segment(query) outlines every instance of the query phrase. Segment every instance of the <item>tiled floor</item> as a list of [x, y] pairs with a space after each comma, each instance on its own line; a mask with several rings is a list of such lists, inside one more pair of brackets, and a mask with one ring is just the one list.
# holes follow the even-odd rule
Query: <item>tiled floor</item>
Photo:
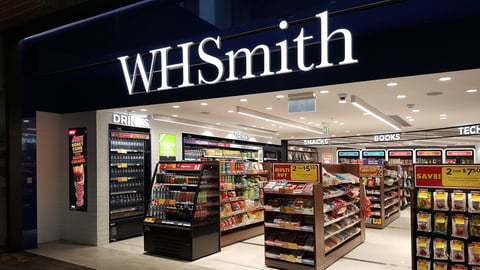
[[[156, 269], [183, 270], [194, 269], [199, 270], [206, 269], [238, 270], [270, 269], [264, 265], [264, 256], [263, 235], [222, 248], [221, 252], [212, 255], [192, 262], [187, 262], [145, 254], [143, 250], [143, 238], [139, 237], [116, 242], [100, 247], [85, 246], [61, 241], [40, 244], [38, 249], [30, 250], [30, 252], [97, 269], [114, 269], [118, 270], [127, 269]], [[394, 270], [411, 269], [410, 222], [409, 208], [402, 211], [401, 217], [382, 230], [376, 229], [366, 229], [366, 241], [328, 268], [328, 270], [339, 270], [350, 269], [361, 270], [365, 269], [372, 270]]]

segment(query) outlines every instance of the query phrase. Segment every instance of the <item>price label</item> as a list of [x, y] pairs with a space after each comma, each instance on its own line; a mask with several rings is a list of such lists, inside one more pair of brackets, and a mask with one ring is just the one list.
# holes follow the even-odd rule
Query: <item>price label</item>
[[127, 163], [120, 163], [116, 166], [119, 168], [127, 168], [128, 167]]
[[118, 182], [127, 182], [128, 180], [128, 178], [126, 177], [119, 177], [118, 180]]
[[119, 149], [118, 148], [117, 153], [124, 154], [128, 153], [127, 152], [127, 150], [125, 149]]
[[444, 186], [461, 187], [480, 187], [480, 167], [476, 166], [457, 166], [453, 167], [442, 167], [442, 183]]
[[155, 222], [155, 218], [151, 217], [148, 217], [144, 219], [144, 222], [149, 223], [154, 223]]
[[318, 166], [316, 165], [292, 165], [291, 172], [291, 180], [296, 181], [307, 181], [314, 182], [318, 181]]

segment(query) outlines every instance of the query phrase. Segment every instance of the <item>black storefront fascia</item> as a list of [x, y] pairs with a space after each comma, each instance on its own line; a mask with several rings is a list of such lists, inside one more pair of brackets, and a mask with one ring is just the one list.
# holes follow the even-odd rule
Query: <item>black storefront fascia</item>
[[[242, 47], [251, 48], [259, 44], [265, 44], [273, 48], [275, 43], [285, 39], [292, 43], [301, 26], [311, 35], [318, 34], [318, 22], [313, 16], [326, 10], [321, 9], [290, 16], [285, 20], [292, 22], [287, 34], [278, 29], [279, 18], [253, 25], [220, 31], [190, 18], [188, 22], [192, 28], [185, 36], [163, 36], [160, 27], [145, 27], [145, 20], [153, 19], [138, 12], [141, 6], [122, 10], [109, 16], [98, 18], [50, 33], [29, 38], [23, 41], [24, 77], [24, 117], [32, 117], [36, 110], [59, 113], [77, 112], [101, 109], [248, 94], [393, 77], [478, 68], [478, 49], [480, 41], [473, 38], [476, 32], [477, 19], [480, 14], [480, 4], [473, 1], [467, 1], [461, 5], [452, 1], [431, 1], [411, 0], [365, 9], [345, 11], [339, 10], [329, 11], [329, 29], [348, 28], [353, 34], [353, 55], [359, 62], [355, 64], [318, 69], [307, 72], [297, 71], [286, 74], [183, 88], [144, 94], [129, 95], [126, 89], [118, 57], [125, 55], [133, 56], [137, 53], [147, 53], [151, 49], [175, 45], [189, 41], [198, 42], [206, 36], [232, 37], [225, 41], [224, 51]], [[306, 46], [306, 54], [309, 59], [318, 59], [319, 43], [315, 41]], [[155, 15], [166, 14], [161, 5], [148, 6]], [[332, 50], [332, 62], [341, 61], [342, 52]], [[343, 47], [343, 40], [331, 41], [331, 48]], [[294, 47], [289, 51], [292, 64], [296, 58], [296, 51]], [[115, 41], [104, 46], [105, 33]], [[178, 21], [178, 27], [188, 29], [184, 22]], [[181, 13], [173, 13], [168, 16], [169, 20]], [[172, 82], [178, 79], [172, 71]], [[183, 15], [177, 20], [188, 20]], [[262, 64], [255, 67], [261, 72]], [[173, 56], [172, 63], [179, 62]]]

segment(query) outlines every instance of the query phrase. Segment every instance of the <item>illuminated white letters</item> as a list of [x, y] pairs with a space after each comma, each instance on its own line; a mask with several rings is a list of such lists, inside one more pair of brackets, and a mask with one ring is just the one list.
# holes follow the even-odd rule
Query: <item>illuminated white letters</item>
[[[143, 92], [148, 93], [154, 91], [188, 87], [203, 84], [213, 84], [223, 81], [231, 81], [289, 73], [298, 70], [305, 72], [315, 69], [329, 67], [335, 65], [329, 61], [329, 42], [335, 36], [343, 36], [344, 58], [338, 65], [352, 64], [358, 62], [352, 55], [352, 35], [348, 29], [338, 29], [330, 33], [328, 29], [328, 11], [316, 14], [320, 24], [320, 35], [317, 39], [320, 49], [320, 63], [314, 63], [314, 59], [306, 59], [305, 52], [306, 40], [314, 44], [314, 36], [305, 34], [305, 28], [300, 28], [298, 35], [290, 42], [286, 39], [274, 44], [280, 51], [275, 62], [281, 65], [272, 71], [271, 59], [272, 55], [269, 47], [264, 44], [256, 45], [253, 49], [243, 48], [222, 53], [222, 42], [220, 37], [209, 37], [202, 39], [195, 50], [193, 41], [179, 44], [175, 47], [165, 47], [152, 50], [148, 54], [150, 58], [150, 68], [146, 67], [142, 54], [136, 54], [134, 63], [129, 65], [130, 56], [118, 56], [129, 95]], [[288, 60], [288, 49], [292, 42], [295, 44], [297, 58], [296, 66], [290, 67]], [[173, 83], [169, 81], [171, 71], [180, 69], [182, 77], [181, 82]], [[263, 56], [263, 70], [254, 72], [254, 60], [256, 55]], [[238, 60], [244, 57], [244, 74], [238, 74], [236, 67]], [[177, 51], [180, 50], [180, 61], [176, 63], [168, 63], [176, 57], [169, 57], [173, 50]], [[195, 53], [200, 62], [192, 66], [189, 53]], [[283, 20], [278, 26], [283, 32], [288, 28], [288, 23]], [[144, 90], [140, 90], [136, 85], [137, 76], [141, 78]], [[214, 52], [207, 53], [205, 48], [209, 44], [214, 44]], [[207, 76], [205, 68], [213, 65], [214, 70], [207, 70], [214, 73]], [[197, 67], [197, 78], [191, 78], [191, 71]], [[157, 83], [161, 84], [153, 87], [152, 82]], [[228, 74], [225, 74], [225, 68], [228, 68]], [[153, 76], [160, 76], [159, 80]]]

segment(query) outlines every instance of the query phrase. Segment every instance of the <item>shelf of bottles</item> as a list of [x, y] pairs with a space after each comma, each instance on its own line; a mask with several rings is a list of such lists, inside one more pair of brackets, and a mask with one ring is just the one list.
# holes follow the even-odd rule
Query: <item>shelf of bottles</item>
[[268, 178], [269, 171], [265, 163], [255, 162], [220, 161], [220, 214], [221, 220], [220, 227], [222, 232], [226, 232], [230, 230], [241, 228], [249, 225], [262, 223], [264, 219], [264, 202], [263, 187]]
[[192, 224], [200, 225], [211, 222], [218, 222], [218, 173], [210, 172], [207, 178], [207, 174], [203, 174], [203, 163], [177, 163], [159, 163], [157, 166], [157, 172], [151, 189], [150, 200], [145, 220], [147, 223], [172, 225], [191, 228]]
[[400, 216], [400, 205], [401, 201], [400, 196], [400, 184], [397, 171], [395, 166], [370, 166], [364, 165], [360, 167], [360, 175], [366, 189], [366, 195], [370, 202], [371, 201], [369, 214], [366, 218], [366, 226], [370, 228], [383, 228], [392, 222]]
[[111, 222], [120, 219], [135, 216], [143, 216], [144, 210], [145, 154], [145, 144], [149, 138], [149, 134], [143, 134], [124, 132], [110, 132], [110, 218]]

